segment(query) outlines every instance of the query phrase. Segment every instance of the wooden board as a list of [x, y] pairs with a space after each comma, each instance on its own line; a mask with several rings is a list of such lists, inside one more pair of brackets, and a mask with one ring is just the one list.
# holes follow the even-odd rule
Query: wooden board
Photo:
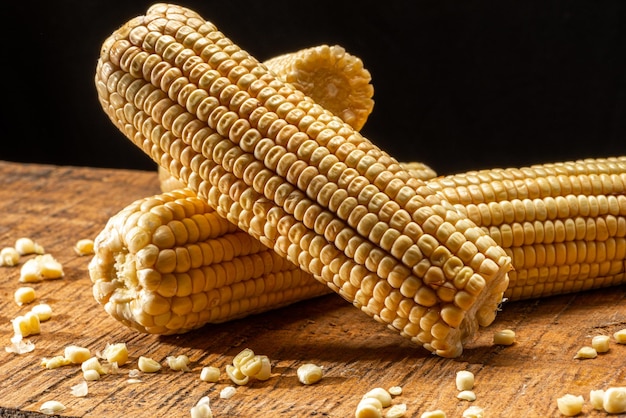
[[[33, 352], [21, 355], [0, 351], [0, 416], [35, 417], [40, 406], [46, 400], [59, 400], [67, 406], [64, 417], [189, 417], [189, 410], [202, 396], [209, 395], [215, 417], [352, 417], [360, 397], [372, 387], [402, 386], [404, 392], [392, 401], [408, 405], [407, 417], [415, 417], [428, 410], [442, 409], [451, 417], [459, 417], [470, 404], [484, 407], [488, 417], [512, 416], [531, 417], [559, 416], [555, 400], [566, 393], [585, 396], [584, 417], [606, 416], [592, 409], [588, 401], [590, 390], [626, 384], [626, 345], [611, 344], [610, 351], [592, 360], [574, 360], [578, 347], [589, 345], [592, 335], [609, 334], [626, 327], [626, 286], [505, 305], [494, 324], [482, 332], [457, 360], [435, 357], [376, 322], [334, 294], [295, 304], [275, 311], [205, 328], [185, 335], [165, 337], [141, 334], [126, 328], [108, 316], [91, 295], [91, 283], [86, 269], [90, 258], [77, 256], [72, 249], [78, 239], [95, 237], [109, 217], [134, 200], [159, 192], [156, 173], [148, 172], [17, 164], [0, 161], [0, 247], [12, 245], [17, 237], [27, 236], [36, 240], [62, 263], [66, 274], [63, 279], [34, 284], [40, 300], [53, 306], [54, 318], [42, 324], [41, 335], [29, 337], [36, 347]], [[95, 352], [114, 342], [126, 342], [132, 361], [118, 373], [89, 384], [89, 396], [80, 399], [70, 394], [71, 387], [83, 381], [77, 365], [50, 370], [40, 367], [41, 358], [62, 354], [68, 344], [84, 345]], [[270, 380], [238, 387], [234, 398], [219, 399], [220, 390], [230, 384], [224, 372], [216, 384], [199, 381], [199, 370], [209, 364], [223, 369], [245, 347], [271, 357], [274, 375]], [[10, 320], [29, 309], [13, 302], [13, 293], [18, 286], [19, 267], [0, 267], [0, 345], [7, 346], [13, 333]], [[157, 374], [140, 376], [142, 383], [128, 384], [128, 373], [142, 354], [163, 362], [168, 355], [189, 355], [192, 369], [188, 374], [164, 369]], [[455, 373], [463, 368], [475, 372], [477, 401], [470, 403], [456, 399]], [[307, 361], [324, 367], [325, 377], [316, 385], [302, 386], [296, 378], [296, 368]], [[511, 347], [492, 346], [493, 331], [510, 327], [517, 332], [518, 342]]]

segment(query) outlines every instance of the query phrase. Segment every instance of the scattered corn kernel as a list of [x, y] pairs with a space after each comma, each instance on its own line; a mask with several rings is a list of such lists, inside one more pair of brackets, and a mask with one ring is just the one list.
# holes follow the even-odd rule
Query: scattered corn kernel
[[200, 380], [207, 382], [215, 383], [219, 381], [220, 377], [220, 372], [219, 368], [211, 366], [206, 366], [208, 367], [203, 367], [200, 374]]
[[19, 263], [20, 255], [16, 249], [12, 247], [5, 247], [0, 250], [0, 266], [7, 266], [11, 267], [16, 265]]
[[471, 406], [464, 410], [462, 414], [462, 418], [483, 418], [484, 416], [484, 410], [482, 407], [476, 406]]
[[461, 370], [456, 373], [456, 388], [460, 391], [469, 390], [473, 389], [475, 378], [474, 374], [472, 372], [465, 370]]
[[494, 333], [493, 343], [496, 345], [511, 345], [515, 343], [516, 335], [514, 331], [510, 329], [504, 329], [506, 330], [501, 330]]
[[567, 416], [574, 416], [578, 414], [582, 411], [584, 400], [582, 396], [578, 396], [567, 394], [557, 399], [557, 406], [561, 414]]
[[32, 307], [31, 312], [34, 314], [39, 318], [40, 322], [44, 322], [50, 319], [52, 315], [52, 308], [47, 304], [42, 303], [36, 305]]
[[446, 413], [442, 410], [436, 410], [432, 411], [428, 411], [421, 414], [420, 418], [447, 418], [447, 417]]
[[605, 353], [609, 351], [609, 349], [610, 337], [605, 335], [597, 335], [592, 338], [592, 348], [594, 348], [595, 349], [597, 353]]
[[71, 394], [74, 396], [79, 397], [83, 397], [87, 396], [88, 392], [88, 386], [86, 381], [85, 380], [71, 387]]
[[94, 241], [91, 239], [81, 239], [75, 244], [74, 251], [75, 251], [77, 255], [81, 256], [90, 255], [94, 254]]
[[232, 363], [235, 367], [241, 369], [242, 367], [253, 359], [255, 355], [254, 351], [249, 348], [245, 348], [234, 357]]
[[166, 359], [168, 366], [171, 370], [178, 371], [188, 372], [190, 370], [188, 366], [191, 360], [185, 355], [179, 355], [177, 356], [168, 356]]
[[56, 414], [65, 410], [67, 408], [61, 402], [52, 400], [53, 401], [47, 401], [43, 403], [40, 407], [40, 412], [47, 415], [52, 415]]
[[613, 334], [615, 341], [620, 344], [626, 344], [626, 329], [623, 329], [618, 331]]
[[35, 345], [31, 342], [27, 340], [23, 340], [22, 335], [16, 334], [11, 337], [10, 342], [11, 340], [11, 345], [5, 347], [5, 351], [10, 353], [14, 353], [19, 355], [31, 352], [35, 349]]
[[261, 368], [260, 369], [253, 377], [257, 379], [258, 380], [266, 380], [270, 378], [271, 376], [271, 363], [268, 356], [262, 355], [258, 356], [256, 357], [258, 357], [261, 364]]
[[40, 255], [44, 253], [44, 248], [39, 244], [35, 242], [30, 238], [26, 237], [22, 237], [17, 239], [15, 243], [15, 248], [20, 255], [36, 254], [40, 254]]
[[604, 392], [604, 390], [591, 390], [589, 396], [590, 402], [592, 406], [595, 410], [603, 410]]
[[115, 363], [119, 366], [126, 364], [128, 361], [128, 351], [127, 347], [125, 343], [116, 343], [114, 344], [107, 344], [103, 352], [102, 351], [102, 356], [110, 363]]
[[71, 345], [64, 348], [64, 357], [69, 361], [74, 364], [80, 364], [92, 357], [91, 356], [91, 351], [87, 348], [74, 345]]
[[377, 387], [372, 389], [365, 394], [362, 398], [374, 398], [380, 401], [383, 408], [388, 407], [391, 403], [392, 399], [391, 396], [387, 390], [381, 387]]
[[471, 390], [463, 390], [457, 394], [457, 398], [462, 400], [471, 401], [475, 401], [476, 397], [475, 393]]
[[220, 395], [219, 395], [221, 399], [229, 399], [234, 396], [236, 392], [236, 388], [232, 386], [226, 386], [220, 391]]
[[388, 391], [392, 396], [397, 396], [401, 395], [403, 391], [402, 387], [398, 386], [393, 386], [389, 388]]
[[154, 373], [160, 370], [162, 366], [161, 365], [160, 363], [150, 358], [142, 356], [140, 356], [138, 360], [138, 369], [145, 373]]
[[40, 322], [39, 317], [35, 314], [31, 312], [27, 312], [26, 314], [19, 316], [12, 320], [13, 327], [15, 335], [20, 335], [24, 337], [31, 335], [40, 334]]
[[41, 366], [46, 368], [48, 369], [52, 369], [59, 368], [59, 367], [71, 364], [71, 362], [63, 356], [53, 356], [55, 357], [47, 358], [43, 358], [41, 362]]
[[391, 406], [390, 408], [385, 411], [384, 416], [386, 418], [399, 418], [403, 417], [406, 413], [407, 409], [407, 407], [405, 403], [399, 403], [401, 404], [396, 404]]
[[311, 363], [307, 363], [298, 367], [297, 371], [297, 375], [298, 379], [302, 384], [307, 385], [313, 384], [321, 380], [323, 376], [323, 371], [321, 367], [315, 364]]
[[191, 414], [191, 418], [212, 418], [213, 416], [212, 411], [210, 407], [210, 399], [208, 396], [204, 396], [198, 401], [196, 405], [192, 407], [190, 412]]
[[606, 412], [611, 414], [622, 413], [626, 413], [626, 387], [610, 387], [604, 392], [603, 403], [603, 408]]
[[355, 418], [383, 418], [383, 407], [381, 403], [377, 398], [373, 397], [363, 397], [357, 405], [355, 413]]
[[24, 286], [17, 289], [14, 294], [14, 299], [16, 303], [20, 306], [30, 303], [34, 301], [36, 297], [35, 288]]
[[84, 370], [83, 373], [83, 379], [86, 381], [94, 381], [99, 380], [101, 376], [98, 370], [92, 369], [88, 369], [90, 370]]
[[230, 380], [234, 383], [238, 385], [243, 385], [247, 384], [249, 380], [249, 376], [244, 375], [239, 368], [238, 368], [233, 365], [227, 365], [226, 368], [226, 372]]
[[100, 374], [98, 375], [106, 374], [104, 369], [98, 358], [94, 356], [81, 363], [81, 369], [84, 373], [89, 370], [94, 370]]
[[593, 347], [587, 346], [582, 346], [578, 351], [574, 357], [576, 359], [592, 359], [597, 357], [597, 352]]
[[27, 283], [38, 282], [45, 280], [58, 279], [64, 276], [63, 266], [50, 254], [42, 254], [26, 261], [21, 268], [19, 281]]

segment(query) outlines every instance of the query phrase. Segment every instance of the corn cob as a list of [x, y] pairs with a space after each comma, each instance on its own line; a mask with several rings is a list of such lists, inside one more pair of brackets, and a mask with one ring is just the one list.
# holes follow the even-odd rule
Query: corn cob
[[[531, 167], [483, 170], [432, 179], [428, 185], [453, 203], [493, 237], [512, 258], [514, 270], [509, 273], [511, 279], [504, 296], [513, 301], [580, 291], [626, 283], [625, 267], [626, 253], [626, 157], [537, 165]], [[298, 280], [283, 281], [281, 290], [274, 292], [266, 285], [263, 292], [276, 299], [260, 301], [258, 295], [250, 297], [251, 301], [233, 301], [232, 296], [218, 306], [209, 302], [205, 312], [189, 312], [184, 319], [179, 312], [164, 312], [158, 315], [171, 321], [164, 325], [154, 325], [163, 322], [140, 310], [142, 300], [149, 299], [152, 291], [172, 304], [173, 292], [178, 282], [187, 289], [194, 288], [188, 298], [214, 300], [220, 285], [229, 296], [238, 293], [217, 278], [212, 268], [207, 276], [202, 271], [207, 263], [217, 269], [223, 258], [222, 246], [214, 244], [221, 237], [229, 242], [236, 229], [212, 210], [188, 188], [135, 202], [113, 217], [99, 236], [100, 243], [91, 273], [96, 297], [110, 315], [129, 326], [145, 332], [168, 334], [241, 317], [328, 293], [330, 289], [317, 281], [314, 277], [288, 261], [266, 274], [261, 267], [255, 275], [233, 275], [231, 281], [241, 287], [259, 289], [259, 279], [266, 280], [273, 286], [277, 285], [275, 276], [281, 273], [298, 274]], [[191, 245], [205, 245], [195, 267], [188, 262], [180, 266], [172, 256], [167, 271], [168, 279], [154, 279], [151, 285], [140, 283], [144, 273], [155, 267], [125, 243], [123, 230], [130, 230], [145, 216], [157, 217], [159, 225], [169, 225], [174, 212], [178, 222], [194, 225], [193, 219], [199, 216], [206, 217], [211, 225], [222, 225], [204, 242], [195, 234], [193, 240], [186, 237], [186, 229], [166, 246], [160, 245], [159, 250], [170, 249], [179, 252]], [[255, 241], [242, 259], [249, 260], [257, 253], [268, 255], [273, 252]], [[154, 287], [168, 282], [169, 294]], [[180, 233], [181, 229], [173, 227], [167, 236]], [[133, 268], [124, 268], [134, 259]], [[150, 241], [158, 241], [154, 232]], [[402, 164], [409, 169], [413, 164]]]
[[620, 157], [538, 165], [529, 167], [477, 171], [431, 180], [428, 185], [486, 231], [511, 257], [514, 269], [509, 273], [510, 283], [504, 295], [512, 301], [580, 291], [626, 283], [626, 157]]
[[[126, 136], [207, 202], [215, 211], [328, 286], [370, 316], [440, 356], [453, 357], [461, 354], [464, 341], [493, 321], [507, 285], [511, 259], [486, 233], [400, 166], [397, 161], [304, 94], [281, 81], [265, 67], [194, 12], [176, 5], [156, 4], [147, 13], [128, 22], [104, 42], [96, 72], [96, 85], [102, 108]], [[136, 249], [148, 242], [148, 233], [132, 228], [125, 237]], [[149, 313], [152, 303], [145, 303], [141, 309]]]

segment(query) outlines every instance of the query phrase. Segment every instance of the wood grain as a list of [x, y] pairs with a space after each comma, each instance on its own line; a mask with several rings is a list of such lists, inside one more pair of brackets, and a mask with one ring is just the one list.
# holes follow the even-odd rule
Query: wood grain
[[[536, 417], [559, 416], [555, 400], [566, 393], [584, 396], [586, 401], [582, 416], [599, 417], [606, 414], [592, 410], [587, 398], [590, 390], [626, 384], [626, 346], [612, 342], [610, 351], [592, 360], [574, 360], [578, 347], [590, 344], [592, 335], [609, 334], [626, 327], [626, 286], [524, 302], [506, 304], [493, 325], [482, 332], [456, 360], [435, 357], [366, 316], [334, 293], [267, 313], [219, 325], [212, 325], [184, 335], [164, 337], [140, 334], [119, 324], [105, 313], [92, 296], [87, 267], [90, 257], [78, 257], [72, 250], [77, 239], [95, 237], [109, 217], [134, 200], [159, 192], [156, 172], [19, 164], [0, 161], [0, 247], [12, 245], [17, 237], [28, 236], [39, 242], [64, 265], [65, 278], [34, 284], [39, 299], [53, 306], [54, 318], [42, 324], [41, 334], [27, 338], [37, 345], [33, 352], [21, 355], [0, 351], [0, 416], [34, 417], [43, 401], [56, 399], [68, 406], [62, 417], [188, 417], [190, 408], [204, 395], [210, 396], [215, 417], [352, 417], [360, 397], [372, 387], [403, 386], [403, 392], [392, 403], [407, 403], [407, 417], [415, 417], [428, 410], [442, 409], [451, 417], [459, 417], [470, 404], [482, 406], [488, 417]], [[39, 366], [42, 358], [61, 354], [68, 344], [84, 345], [95, 352], [114, 342], [126, 342], [132, 360], [117, 373], [89, 383], [89, 395], [83, 399], [71, 396], [70, 388], [83, 380], [79, 367], [71, 365], [49, 371]], [[245, 346], [272, 359], [274, 377], [237, 388], [234, 398], [219, 399], [220, 390], [230, 384], [224, 372], [218, 384], [199, 381], [199, 371], [203, 366], [214, 365], [222, 370]], [[12, 294], [18, 286], [19, 267], [0, 267], [0, 344], [7, 346], [12, 335], [11, 319], [29, 310], [14, 303]], [[128, 373], [142, 354], [164, 363], [167, 355], [189, 355], [193, 371], [186, 373], [163, 369], [160, 373], [140, 376], [142, 383], [128, 384]], [[477, 400], [472, 403], [456, 399], [455, 372], [464, 368], [475, 373]], [[312, 386], [302, 386], [296, 378], [296, 368], [307, 361], [323, 366], [325, 375], [322, 381]], [[491, 340], [494, 330], [512, 327], [518, 335], [517, 344], [507, 347], [492, 346]]]

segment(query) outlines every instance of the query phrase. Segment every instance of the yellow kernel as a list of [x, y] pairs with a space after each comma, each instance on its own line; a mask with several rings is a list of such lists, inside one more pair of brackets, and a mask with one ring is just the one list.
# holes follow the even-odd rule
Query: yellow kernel
[[574, 416], [578, 414], [582, 411], [584, 400], [582, 396], [578, 396], [567, 394], [557, 399], [557, 406], [561, 414], [567, 416]]
[[67, 408], [60, 402], [56, 401], [52, 400], [53, 401], [47, 401], [45, 402], [41, 405], [39, 410], [44, 414], [49, 415], [54, 415], [65, 410]]
[[597, 335], [592, 338], [592, 343], [591, 347], [595, 349], [597, 353], [605, 353], [609, 351], [609, 349], [610, 337], [605, 335]]
[[210, 398], [207, 396], [203, 396], [191, 409], [190, 414], [191, 418], [213, 418], [213, 414], [210, 405]]
[[298, 367], [297, 372], [297, 376], [299, 381], [303, 384], [308, 385], [313, 384], [321, 380], [323, 376], [323, 372], [321, 367], [315, 364], [311, 363], [307, 363]]
[[127, 347], [125, 343], [117, 343], [113, 344], [107, 344], [102, 354], [103, 357], [110, 363], [117, 363], [118, 366], [124, 365], [128, 360], [128, 351]]
[[432, 411], [428, 411], [421, 414], [420, 418], [447, 418], [447, 417], [446, 413], [442, 410], [436, 410]]
[[31, 312], [37, 316], [39, 318], [40, 322], [44, 322], [50, 319], [52, 315], [52, 308], [47, 304], [42, 303], [36, 305], [32, 307]]
[[252, 349], [246, 348], [245, 348], [233, 358], [233, 362], [232, 363], [235, 367], [239, 368], [243, 365], [250, 361], [254, 358], [255, 354]]
[[364, 396], [363, 394], [363, 399], [370, 398], [374, 398], [380, 401], [383, 408], [388, 407], [391, 403], [392, 399], [390, 394], [386, 389], [379, 387], [369, 390]]
[[622, 329], [614, 333], [613, 336], [615, 340], [618, 344], [626, 344], [626, 329]]
[[227, 365], [226, 368], [226, 372], [228, 376], [232, 382], [238, 385], [243, 385], [247, 384], [249, 380], [249, 376], [244, 375], [239, 368], [238, 368], [233, 365]]
[[574, 357], [576, 359], [592, 359], [597, 357], [597, 352], [593, 347], [587, 346], [582, 346], [578, 351]]
[[64, 350], [64, 357], [69, 361], [74, 364], [81, 364], [85, 361], [91, 358], [91, 354], [90, 349], [74, 345], [69, 345]]
[[171, 369], [175, 371], [181, 371], [186, 372], [190, 371], [189, 367], [190, 359], [185, 355], [180, 355], [176, 356], [168, 356], [166, 359], [168, 366]]
[[262, 356], [256, 356], [260, 359], [261, 366], [260, 370], [252, 377], [254, 377], [258, 380], [266, 380], [270, 378], [271, 376], [271, 363], [268, 356], [264, 355], [260, 355]]
[[44, 254], [44, 248], [39, 244], [35, 242], [30, 238], [26, 237], [21, 237], [16, 240], [15, 244], [15, 248], [20, 255], [37, 254]]
[[494, 333], [493, 343], [496, 345], [511, 345], [515, 342], [516, 336], [515, 331], [508, 329], [504, 329], [506, 330], [501, 330]]
[[365, 397], [360, 400], [357, 406], [355, 413], [355, 418], [382, 418], [383, 411], [383, 407], [381, 403], [377, 398], [371, 397]]
[[233, 396], [234, 396], [236, 392], [236, 388], [232, 386], [226, 386], [228, 387], [224, 387], [220, 392], [220, 399], [229, 399]]
[[471, 406], [464, 410], [462, 414], [462, 418], [483, 418], [484, 416], [484, 409], [478, 406]]
[[219, 368], [211, 366], [207, 366], [209, 367], [203, 367], [200, 374], [200, 380], [213, 383], [218, 382], [220, 378], [220, 372]]
[[24, 315], [19, 316], [12, 320], [14, 334], [24, 337], [31, 335], [40, 334], [40, 321], [38, 316], [31, 312], [29, 312]]
[[14, 294], [14, 299], [16, 303], [20, 306], [30, 303], [34, 301], [36, 297], [35, 289], [31, 287], [24, 286], [17, 289]]
[[81, 239], [76, 242], [76, 243], [74, 247], [74, 251], [75, 251], [77, 255], [82, 256], [90, 255], [94, 254], [94, 241], [91, 239]]
[[456, 372], [456, 386], [459, 391], [469, 390], [473, 389], [475, 378], [472, 372], [465, 370]]
[[93, 370], [97, 372], [98, 372], [99, 375], [105, 374], [105, 372], [98, 358], [96, 357], [92, 357], [81, 363], [81, 369], [84, 373], [89, 370]]
[[5, 247], [0, 250], [0, 266], [7, 266], [11, 267], [16, 265], [19, 263], [20, 255], [16, 249], [12, 247]]
[[469, 401], [473, 401], [476, 400], [476, 396], [474, 392], [470, 390], [462, 390], [457, 394], [457, 398], [463, 400]]
[[100, 374], [98, 370], [92, 369], [88, 369], [90, 370], [84, 370], [83, 373], [83, 379], [86, 381], [95, 381], [100, 379]]
[[403, 391], [402, 387], [398, 386], [393, 386], [389, 388], [388, 391], [392, 396], [397, 396], [401, 395]]
[[44, 254], [28, 260], [21, 266], [19, 282], [39, 282], [43, 280], [56, 279], [63, 277], [64, 273], [62, 265], [50, 254]]
[[400, 418], [404, 416], [406, 414], [407, 408], [406, 404], [402, 403], [398, 404], [395, 404], [385, 411], [384, 416], [386, 418]]
[[158, 362], [150, 358], [142, 356], [140, 356], [138, 360], [138, 369], [145, 373], [153, 373], [159, 371], [161, 368], [161, 364]]
[[603, 407], [606, 412], [611, 414], [622, 413], [626, 413], [626, 387], [610, 387], [605, 391], [603, 399]]
[[599, 410], [603, 410], [604, 392], [604, 390], [599, 389], [601, 390], [591, 390], [589, 395], [589, 399], [591, 404], [594, 409]]
[[41, 362], [41, 366], [46, 368], [49, 369], [53, 369], [70, 364], [69, 360], [62, 356], [54, 356], [56, 357], [48, 358], [43, 358]]

